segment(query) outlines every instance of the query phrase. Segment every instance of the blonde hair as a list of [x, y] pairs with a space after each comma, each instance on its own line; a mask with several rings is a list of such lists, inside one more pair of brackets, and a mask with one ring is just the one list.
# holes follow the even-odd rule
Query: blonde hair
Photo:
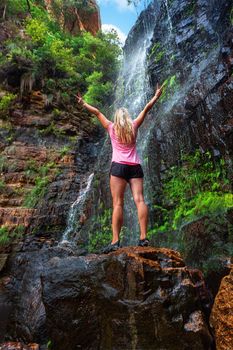
[[134, 143], [135, 139], [135, 135], [131, 117], [130, 116], [128, 110], [125, 108], [120, 108], [116, 110], [114, 117], [114, 129], [117, 136], [120, 142], [126, 144], [130, 144]]

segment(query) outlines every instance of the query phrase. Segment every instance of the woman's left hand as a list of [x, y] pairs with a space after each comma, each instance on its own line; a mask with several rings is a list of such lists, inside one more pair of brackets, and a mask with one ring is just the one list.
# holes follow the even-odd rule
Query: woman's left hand
[[155, 95], [158, 99], [160, 97], [163, 91], [164, 85], [165, 85], [164, 82], [160, 88], [158, 83], [157, 82], [156, 92], [155, 90]]

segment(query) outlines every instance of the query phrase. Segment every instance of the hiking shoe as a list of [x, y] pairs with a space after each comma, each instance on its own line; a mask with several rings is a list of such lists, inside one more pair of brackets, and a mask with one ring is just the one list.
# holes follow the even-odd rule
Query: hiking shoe
[[115, 242], [114, 244], [110, 244], [104, 248], [103, 249], [101, 252], [101, 253], [106, 254], [110, 253], [111, 252], [115, 251], [120, 248], [120, 241]]
[[150, 245], [150, 241], [146, 238], [145, 239], [139, 240], [138, 245], [138, 246], [145, 247], [149, 246]]

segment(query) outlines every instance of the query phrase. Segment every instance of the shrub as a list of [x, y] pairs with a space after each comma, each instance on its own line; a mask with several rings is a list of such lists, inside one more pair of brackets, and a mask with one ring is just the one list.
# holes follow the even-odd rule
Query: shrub
[[40, 199], [44, 197], [47, 190], [47, 187], [49, 183], [49, 179], [46, 175], [45, 177], [37, 177], [35, 180], [35, 186], [26, 196], [24, 200], [23, 205], [28, 208], [32, 208], [36, 206]]
[[58, 137], [61, 137], [65, 135], [65, 134], [64, 130], [61, 129], [56, 126], [54, 122], [51, 122], [49, 126], [43, 129], [39, 130], [39, 133], [42, 135], [48, 135], [53, 134]]
[[4, 226], [0, 227], [0, 245], [4, 246], [5, 245], [9, 243], [10, 239], [9, 234], [9, 230], [7, 226]]
[[[24, 20], [20, 20], [24, 25], [27, 38], [23, 38], [17, 37], [17, 40], [9, 40], [4, 42], [4, 58], [2, 54], [0, 60], [1, 72], [13, 71], [17, 71], [18, 80], [14, 82], [14, 87], [22, 82], [22, 76], [29, 73], [33, 79], [33, 83], [43, 87], [42, 89], [44, 93], [51, 95], [61, 96], [59, 102], [66, 105], [70, 103], [70, 96], [74, 95], [78, 89], [84, 96], [85, 92], [88, 101], [94, 103], [100, 107], [104, 107], [105, 103], [111, 104], [114, 94], [113, 87], [113, 83], [116, 79], [120, 65], [121, 50], [117, 36], [114, 32], [106, 34], [100, 32], [94, 37], [87, 31], [76, 37], [64, 32], [59, 23], [60, 13], [66, 8], [72, 6], [79, 8], [83, 6], [83, 1], [75, 2], [71, 1], [61, 2], [52, 2], [52, 6], [55, 6], [55, 16], [53, 16], [46, 11], [43, 6], [43, 1], [38, 1], [30, 0], [30, 17], [23, 16]], [[29, 9], [25, 0], [15, 2], [10, 0], [10, 7], [14, 8], [14, 12], [16, 15], [22, 6], [24, 12], [29, 14]], [[56, 7], [58, 11], [56, 17]]]
[[88, 86], [87, 92], [84, 96], [85, 101], [96, 106], [101, 106], [101, 104], [106, 103], [108, 99], [112, 93], [113, 89], [113, 87], [112, 83], [108, 82], [105, 83], [101, 82], [103, 75], [101, 72], [97, 72], [95, 71], [86, 79]]
[[60, 152], [60, 157], [64, 157], [66, 155], [70, 153], [71, 149], [71, 147], [67, 145], [65, 145], [60, 149], [59, 154]]
[[7, 163], [7, 157], [5, 156], [0, 156], [0, 173], [6, 172], [8, 168]]
[[9, 110], [10, 107], [13, 101], [14, 101], [16, 97], [17, 96], [11, 93], [6, 93], [0, 100], [0, 116], [4, 116], [4, 117], [8, 116]]
[[46, 22], [41, 22], [41, 20], [35, 18], [31, 18], [27, 20], [27, 23], [25, 29], [26, 33], [31, 37], [33, 43], [37, 43], [37, 44], [41, 43], [42, 44], [44, 43], [47, 36], [48, 28], [45, 23]]
[[96, 228], [93, 233], [89, 236], [88, 249], [89, 252], [95, 252], [101, 249], [102, 247], [111, 242], [112, 233], [111, 228], [111, 216], [112, 212], [111, 209], [105, 209], [103, 213], [97, 217], [93, 218], [94, 225]]
[[25, 231], [25, 226], [21, 224], [17, 226], [16, 226], [12, 232], [10, 233], [10, 237], [14, 239], [20, 239], [23, 235]]
[[0, 179], [0, 194], [3, 193], [6, 187], [6, 184], [4, 180]]

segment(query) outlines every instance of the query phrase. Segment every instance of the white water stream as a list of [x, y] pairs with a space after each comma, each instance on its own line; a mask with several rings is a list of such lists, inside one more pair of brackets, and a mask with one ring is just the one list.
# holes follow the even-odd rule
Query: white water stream
[[91, 175], [86, 176], [81, 184], [80, 191], [79, 191], [77, 199], [73, 202], [70, 208], [68, 213], [67, 224], [66, 228], [63, 234], [61, 243], [67, 242], [71, 239], [70, 235], [74, 232], [76, 223], [81, 215], [84, 207], [86, 197], [90, 189], [94, 175], [94, 173], [89, 174]]

